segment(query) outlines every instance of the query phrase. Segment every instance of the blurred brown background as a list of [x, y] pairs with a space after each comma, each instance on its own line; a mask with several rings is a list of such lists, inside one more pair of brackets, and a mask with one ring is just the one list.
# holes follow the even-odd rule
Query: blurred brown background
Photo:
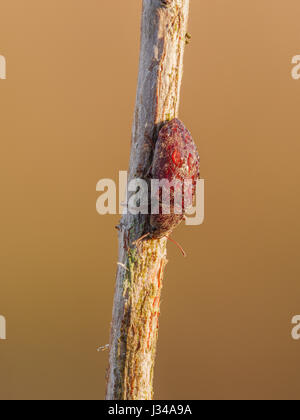
[[[127, 169], [138, 65], [140, 10], [142, 1], [64, 0], [1, 0], [0, 53], [7, 58], [7, 81], [0, 80], [1, 146], [0, 180], [1, 184], [0, 313], [6, 316], [8, 341], [0, 341], [0, 399], [100, 399], [104, 397], [107, 353], [96, 353], [96, 346], [108, 343], [117, 255], [116, 216], [98, 216], [95, 209], [97, 181], [101, 178], [117, 178], [118, 171]], [[193, 133], [201, 156], [201, 175], [206, 181], [206, 217], [204, 225], [197, 227], [179, 227], [174, 236], [189, 254], [187, 259], [182, 258], [177, 248], [171, 244], [164, 288], [155, 384], [156, 397], [162, 399], [270, 399], [300, 398], [300, 343], [291, 339], [291, 317], [300, 313], [299, 197], [300, 155], [299, 126], [300, 82], [291, 78], [291, 57], [300, 53], [299, 0], [192, 0], [189, 30], [193, 37], [186, 51], [180, 116]]]

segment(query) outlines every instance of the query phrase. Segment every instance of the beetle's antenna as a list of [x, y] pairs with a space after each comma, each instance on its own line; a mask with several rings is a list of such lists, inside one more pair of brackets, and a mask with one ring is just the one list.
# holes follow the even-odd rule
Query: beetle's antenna
[[140, 242], [147, 237], [151, 235], [150, 234], [149, 232], [146, 234], [145, 234], [132, 243], [132, 245], [136, 245], [139, 255], [140, 253]]
[[185, 258], [187, 255], [186, 253], [179, 243], [174, 240], [168, 236], [165, 237], [172, 242], [179, 248]]
[[144, 239], [150, 235], [149, 231], [147, 234], [145, 234], [132, 243], [132, 245], [137, 245]]
[[[188, 256], [180, 244], [176, 241], [168, 236], [166, 236], [166, 238], [175, 244], [180, 250], [184, 257]], [[145, 234], [132, 243], [132, 245], [136, 245], [138, 248], [139, 243], [144, 239], [150, 235], [149, 231], [148, 233]]]

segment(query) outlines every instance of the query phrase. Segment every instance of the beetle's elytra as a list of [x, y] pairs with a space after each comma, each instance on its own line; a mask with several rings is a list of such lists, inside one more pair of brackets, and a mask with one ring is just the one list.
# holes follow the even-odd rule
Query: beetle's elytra
[[[177, 180], [181, 181], [181, 186], [187, 178], [192, 180], [191, 190], [188, 195], [189, 199], [185, 202], [191, 205], [195, 196], [196, 184], [200, 174], [200, 161], [198, 151], [190, 133], [179, 119], [176, 118], [164, 125], [159, 132], [157, 141], [155, 147], [152, 165], [152, 178], [160, 180], [165, 179], [171, 182]], [[150, 234], [152, 238], [161, 238], [170, 234], [174, 228], [178, 226], [184, 217], [184, 200], [181, 204], [183, 210], [181, 214], [175, 214], [176, 203], [174, 199], [176, 186], [171, 191], [171, 197], [170, 214], [162, 214], [162, 210], [164, 205], [161, 198], [159, 204], [160, 209], [159, 214], [152, 214], [150, 217]]]

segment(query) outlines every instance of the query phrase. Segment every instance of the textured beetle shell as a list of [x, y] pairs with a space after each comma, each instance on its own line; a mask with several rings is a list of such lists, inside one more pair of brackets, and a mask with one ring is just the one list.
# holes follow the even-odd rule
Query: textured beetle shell
[[[160, 180], [165, 179], [171, 182], [177, 179], [183, 184], [184, 180], [192, 179], [192, 187], [188, 194], [187, 207], [191, 206], [195, 197], [196, 183], [200, 175], [200, 161], [198, 151], [190, 133], [179, 119], [174, 119], [164, 125], [160, 131], [158, 137], [155, 147], [152, 165], [152, 178]], [[176, 204], [175, 196], [175, 192], [172, 188], [171, 196], [170, 214], [161, 214], [164, 204], [160, 197], [159, 210], [159, 214], [150, 216], [150, 231], [152, 238], [161, 238], [170, 234], [174, 228], [178, 226], [184, 217], [184, 198], [181, 202]], [[179, 203], [183, 208], [182, 214], [175, 214], [174, 210]]]

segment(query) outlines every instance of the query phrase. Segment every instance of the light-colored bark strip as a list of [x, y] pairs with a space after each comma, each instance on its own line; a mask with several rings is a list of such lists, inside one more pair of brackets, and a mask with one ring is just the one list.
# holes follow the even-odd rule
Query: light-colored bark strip
[[[122, 218], [119, 228], [119, 262], [117, 271], [111, 331], [109, 365], [107, 375], [107, 400], [148, 400], [153, 398], [153, 377], [158, 329], [158, 322], [160, 307], [160, 299], [164, 269], [166, 262], [166, 238], [159, 240], [144, 240], [138, 248], [133, 245], [134, 241], [147, 231], [148, 217], [143, 215], [135, 216], [126, 213]], [[178, 116], [180, 89], [183, 70], [183, 59], [189, 7], [189, 0], [143, 0], [141, 32], [141, 45], [138, 84], [132, 136], [131, 154], [129, 172], [129, 178], [146, 178], [151, 162], [153, 150], [158, 130], [164, 122]]]

